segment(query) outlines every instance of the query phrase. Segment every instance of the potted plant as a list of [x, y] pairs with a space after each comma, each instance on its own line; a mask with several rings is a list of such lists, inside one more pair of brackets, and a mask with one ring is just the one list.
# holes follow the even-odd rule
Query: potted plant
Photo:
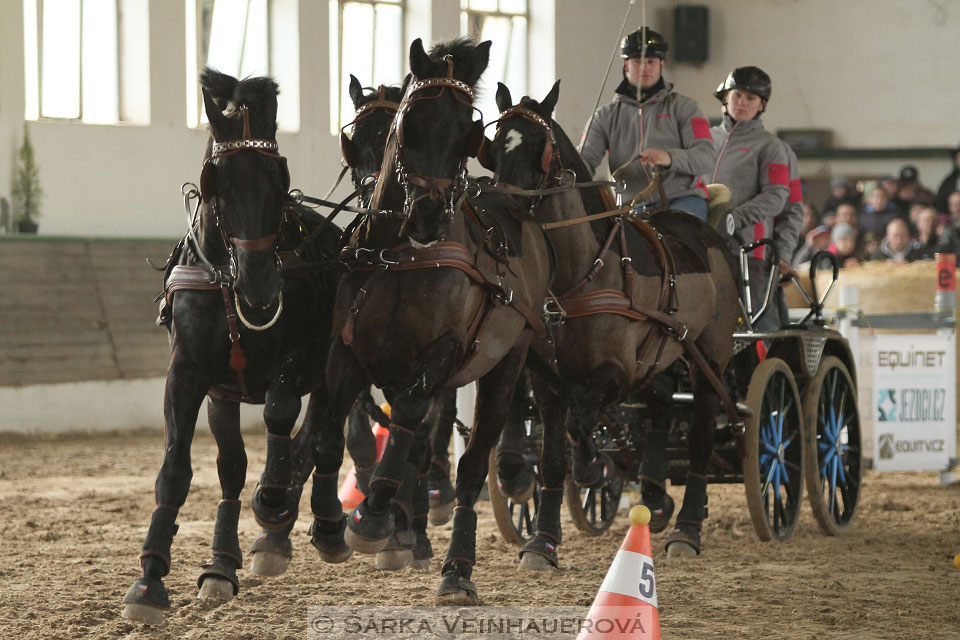
[[39, 170], [34, 158], [34, 152], [29, 135], [29, 131], [25, 122], [24, 127], [24, 139], [18, 154], [18, 161], [12, 187], [12, 194], [14, 202], [14, 222], [17, 230], [22, 233], [37, 233], [38, 226], [37, 219], [40, 215], [40, 204], [43, 194], [39, 181]]

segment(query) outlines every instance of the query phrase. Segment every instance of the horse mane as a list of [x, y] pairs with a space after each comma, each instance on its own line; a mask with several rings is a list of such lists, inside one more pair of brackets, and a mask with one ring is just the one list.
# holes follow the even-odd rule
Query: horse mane
[[[242, 106], [247, 106], [250, 118], [251, 134], [257, 138], [271, 140], [275, 139], [277, 127], [276, 118], [279, 86], [272, 78], [263, 76], [253, 77], [238, 80], [211, 67], [207, 67], [200, 73], [200, 83], [224, 114], [230, 116]], [[238, 126], [236, 136], [240, 137], [242, 129]]]
[[[468, 36], [462, 36], [450, 40], [437, 43], [429, 50], [428, 54], [434, 66], [433, 75], [441, 77], [446, 76], [446, 63], [443, 58], [447, 55], [451, 55], [454, 61], [454, 78], [465, 82], [467, 78], [475, 77], [479, 79], [488, 62], [483, 60], [482, 68], [477, 72], [477, 62], [472, 54], [479, 44], [477, 40]], [[480, 95], [475, 86], [476, 81], [469, 83], [475, 88], [475, 94]]]
[[[551, 119], [551, 125], [563, 167], [572, 170], [576, 173], [576, 183], [592, 181], [592, 173], [565, 132], [555, 120]], [[591, 214], [603, 212], [606, 208], [598, 190], [606, 187], [581, 189], [581, 195], [586, 213]]]

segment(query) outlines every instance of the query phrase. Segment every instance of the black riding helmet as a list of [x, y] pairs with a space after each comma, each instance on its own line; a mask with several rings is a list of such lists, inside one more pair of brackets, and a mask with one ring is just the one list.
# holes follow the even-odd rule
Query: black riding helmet
[[[668, 49], [668, 43], [662, 35], [652, 29], [646, 28], [640, 28], [629, 34], [622, 40], [621, 47], [621, 57], [624, 59], [641, 57], [641, 55], [648, 57], [653, 57], [665, 60]], [[644, 35], [646, 39], [646, 51], [643, 51]]]
[[771, 93], [771, 79], [767, 73], [755, 66], [748, 66], [735, 68], [728, 76], [725, 81], [718, 86], [714, 95], [722, 103], [727, 92], [733, 89], [737, 89], [755, 94], [765, 101], [769, 101]]

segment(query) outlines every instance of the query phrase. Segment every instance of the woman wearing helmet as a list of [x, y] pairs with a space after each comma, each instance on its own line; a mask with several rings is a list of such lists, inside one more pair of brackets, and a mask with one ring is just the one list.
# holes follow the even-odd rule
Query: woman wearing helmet
[[[774, 218], [783, 211], [789, 197], [789, 159], [785, 146], [778, 138], [764, 129], [760, 116], [764, 111], [771, 94], [771, 79], [765, 72], [753, 66], [735, 68], [718, 87], [714, 95], [722, 103], [723, 123], [710, 129], [716, 150], [716, 162], [709, 182], [725, 184], [730, 189], [732, 209], [726, 220], [726, 231], [738, 245], [747, 244], [759, 239], [773, 237]], [[756, 258], [762, 257], [762, 248], [753, 253]]]
[[662, 175], [662, 182], [671, 207], [707, 219], [706, 188], [699, 176], [710, 171], [715, 155], [708, 123], [694, 100], [674, 92], [673, 84], [664, 82], [662, 74], [668, 47], [667, 41], [656, 31], [642, 27], [625, 37], [621, 45], [624, 79], [617, 88], [614, 100], [596, 111], [588, 123], [581, 144], [581, 155], [590, 169], [595, 172], [608, 151], [610, 171], [620, 169], [619, 175], [627, 181], [626, 201], [634, 197], [649, 178], [648, 164], [667, 168]]

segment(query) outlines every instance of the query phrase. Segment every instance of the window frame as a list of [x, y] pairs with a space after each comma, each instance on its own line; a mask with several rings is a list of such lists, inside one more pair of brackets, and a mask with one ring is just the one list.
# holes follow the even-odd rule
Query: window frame
[[[347, 89], [347, 79], [344, 75], [343, 34], [343, 27], [344, 5], [349, 4], [368, 5], [373, 8], [373, 29], [370, 35], [374, 43], [376, 39], [376, 7], [380, 5], [399, 7], [400, 11], [401, 35], [399, 55], [401, 60], [401, 70], [406, 68], [407, 53], [403, 43], [407, 41], [408, 0], [336, 0], [337, 7], [336, 24], [336, 65], [331, 65], [331, 78], [336, 79], [331, 84], [331, 100], [330, 129], [331, 135], [339, 135], [339, 131], [353, 119], [353, 112], [343, 113], [343, 97]], [[375, 45], [372, 45], [371, 65], [376, 68], [377, 53]], [[360, 82], [372, 82], [372, 78], [362, 78]], [[398, 83], [403, 78], [397, 78]], [[330, 0], [331, 5], [334, 0]]]

